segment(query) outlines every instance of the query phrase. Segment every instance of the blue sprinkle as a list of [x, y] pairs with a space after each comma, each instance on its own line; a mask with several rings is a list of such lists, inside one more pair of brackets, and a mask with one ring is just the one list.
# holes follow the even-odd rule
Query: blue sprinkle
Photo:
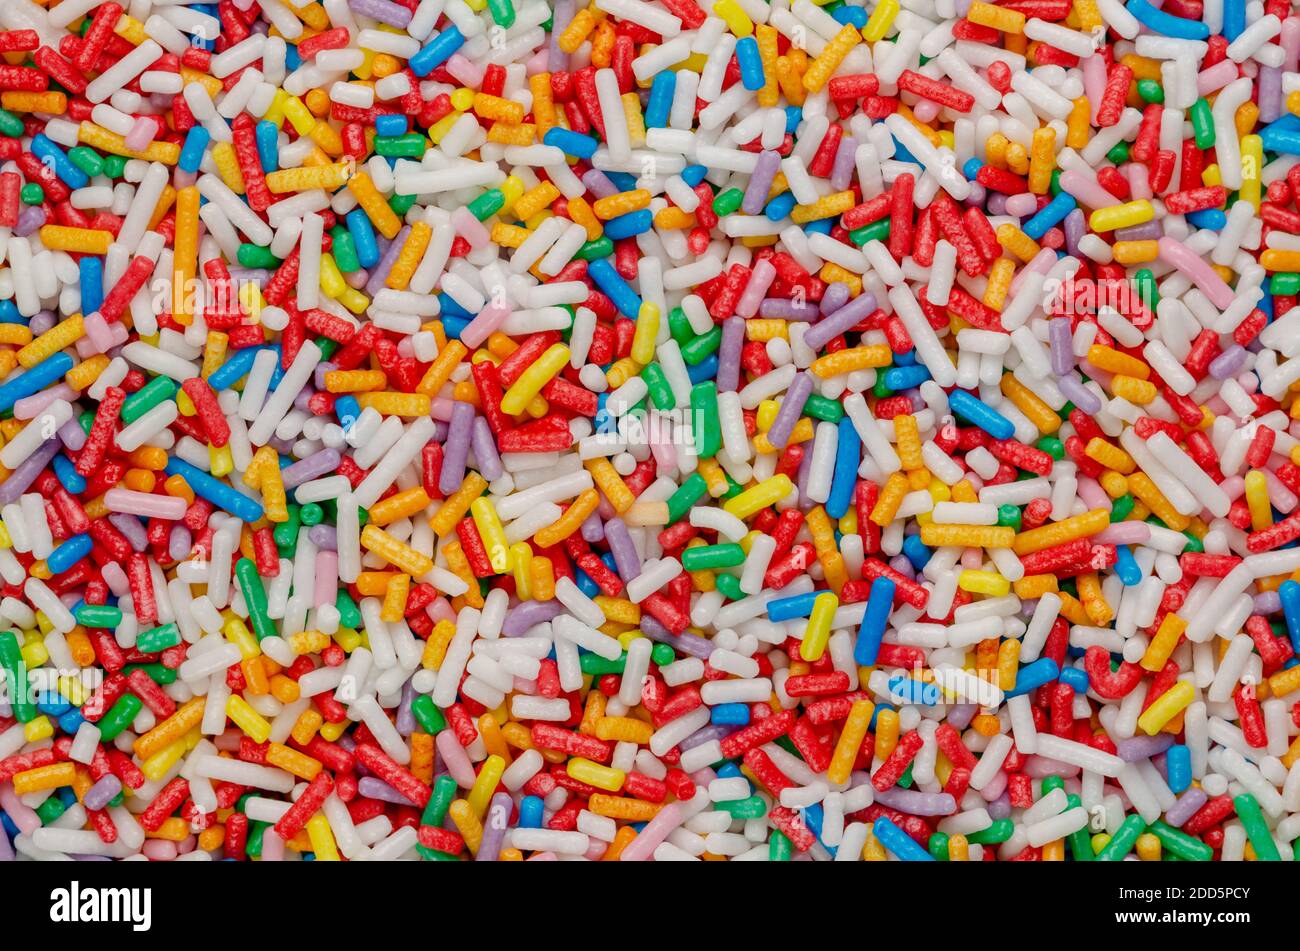
[[839, 421], [836, 456], [830, 492], [825, 505], [827, 513], [831, 518], [838, 519], [846, 514], [852, 502], [857, 483], [857, 472], [861, 459], [861, 439], [851, 420], [846, 416]]
[[891, 612], [896, 586], [892, 580], [884, 576], [875, 578], [871, 584], [866, 611], [859, 628], [855, 651], [855, 662], [860, 666], [873, 666], [876, 662], [888, 618]]
[[1005, 440], [1014, 437], [1015, 425], [999, 412], [964, 390], [956, 389], [949, 396], [949, 404], [952, 411], [980, 428], [996, 439]]
[[586, 160], [593, 156], [598, 146], [597, 140], [593, 137], [556, 126], [548, 130], [543, 138], [543, 143], [560, 149], [567, 154]]
[[33, 137], [28, 150], [54, 171], [57, 177], [72, 189], [85, 188], [90, 182], [89, 176], [74, 164], [64, 151], [43, 133], [38, 133]]
[[266, 120], [262, 120], [257, 123], [254, 132], [255, 142], [258, 158], [264, 173], [269, 173], [278, 169], [278, 140], [279, 130], [274, 123]]
[[423, 78], [445, 62], [465, 44], [465, 38], [454, 24], [433, 37], [428, 44], [415, 53], [408, 61], [408, 66], [416, 76]]
[[1015, 687], [1004, 694], [1007, 699], [1026, 694], [1035, 689], [1058, 679], [1060, 674], [1060, 670], [1056, 662], [1050, 658], [1043, 657], [1023, 667], [1018, 671]]
[[256, 521], [264, 515], [264, 509], [260, 503], [196, 467], [177, 458], [170, 458], [164, 470], [169, 475], [181, 475], [196, 494], [222, 509], [250, 523]]
[[92, 540], [88, 534], [82, 533], [69, 538], [56, 547], [47, 559], [47, 566], [51, 573], [55, 575], [61, 574], [69, 569], [79, 561], [89, 555], [93, 546]]
[[[1145, 0], [1129, 0], [1127, 10], [1146, 27], [1156, 33], [1175, 38], [1191, 40], [1206, 40], [1209, 36], [1209, 26], [1203, 22], [1175, 16], [1158, 9]], [[1238, 4], [1242, 12], [1242, 29], [1244, 29], [1244, 0], [1224, 0], [1224, 32], [1229, 41], [1235, 39], [1236, 35], [1228, 35], [1230, 8]]]
[[376, 136], [398, 136], [406, 133], [408, 126], [407, 118], [403, 115], [383, 115], [376, 117], [375, 124]]
[[872, 827], [873, 833], [883, 846], [903, 861], [936, 861], [933, 856], [886, 816], [879, 816]]
[[207, 129], [200, 125], [194, 125], [188, 132], [178, 160], [178, 166], [182, 171], [191, 172], [197, 172], [210, 140], [210, 134]]
[[681, 177], [686, 184], [692, 188], [696, 187], [704, 180], [708, 173], [707, 167], [700, 165], [688, 165], [681, 173]]
[[74, 464], [65, 456], [60, 453], [55, 455], [52, 465], [55, 474], [64, 488], [71, 494], [78, 495], [85, 490], [87, 483], [86, 479], [76, 472]]
[[649, 231], [653, 223], [653, 214], [648, 208], [617, 216], [606, 221], [604, 225], [604, 234], [611, 240], [616, 241], [632, 237]]
[[1026, 222], [1022, 229], [1025, 234], [1036, 241], [1042, 238], [1045, 233], [1065, 219], [1077, 206], [1077, 202], [1069, 193], [1062, 191], [1045, 206]]
[[97, 256], [87, 255], [81, 258], [79, 262], [79, 274], [81, 289], [81, 308], [83, 313], [88, 315], [97, 312], [103, 304], [103, 259]]
[[1125, 586], [1134, 587], [1141, 582], [1143, 577], [1141, 569], [1134, 558], [1128, 545], [1117, 545], [1117, 561], [1115, 567], [1116, 574], [1121, 580]]
[[381, 256], [373, 227], [364, 210], [357, 208], [345, 215], [346, 224], [353, 241], [358, 261], [363, 268], [373, 267], [379, 261]]
[[750, 713], [748, 705], [743, 703], [724, 703], [711, 708], [711, 721], [715, 724], [745, 726], [750, 722]]
[[763, 88], [765, 84], [765, 78], [762, 60], [757, 42], [753, 36], [748, 36], [736, 41], [735, 50], [743, 87], [748, 90], [755, 91]]
[[769, 620], [775, 622], [808, 617], [812, 610], [815, 599], [825, 591], [812, 591], [770, 601], [767, 606]]
[[663, 128], [667, 126], [676, 85], [676, 73], [666, 70], [656, 75], [652, 83], [644, 119], [647, 128]]
[[1192, 769], [1190, 748], [1182, 744], [1176, 744], [1166, 749], [1166, 764], [1168, 783], [1172, 792], [1180, 794], [1190, 788], [1192, 779]]

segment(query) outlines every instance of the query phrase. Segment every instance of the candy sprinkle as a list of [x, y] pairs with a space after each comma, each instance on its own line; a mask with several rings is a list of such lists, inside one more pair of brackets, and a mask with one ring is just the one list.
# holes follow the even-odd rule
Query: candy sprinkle
[[0, 0], [0, 858], [557, 860], [1292, 860], [1300, 820], [1300, 14], [1289, 0], [830, 0], [225, 0], [197, 3]]

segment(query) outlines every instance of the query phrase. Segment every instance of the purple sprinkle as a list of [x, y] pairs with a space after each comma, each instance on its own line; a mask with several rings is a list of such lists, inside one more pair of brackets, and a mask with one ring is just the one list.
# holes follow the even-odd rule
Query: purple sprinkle
[[384, 285], [390, 271], [397, 259], [410, 231], [410, 226], [404, 226], [383, 254], [380, 260], [371, 272], [365, 286], [365, 291], [367, 295], [373, 298]]
[[832, 188], [836, 191], [842, 191], [849, 188], [855, 166], [855, 155], [859, 143], [856, 138], [847, 136], [842, 138], [836, 153], [832, 168], [831, 179]]
[[882, 792], [877, 792], [874, 797], [875, 802], [892, 809], [896, 809], [909, 814], [919, 816], [944, 816], [953, 814], [958, 809], [953, 795], [946, 793], [930, 793], [898, 787], [894, 787]]
[[713, 741], [720, 741], [735, 732], [739, 727], [723, 724], [710, 724], [697, 731], [679, 743], [679, 749], [683, 752], [706, 744]]
[[1053, 372], [1059, 375], [1065, 375], [1074, 367], [1075, 361], [1072, 346], [1070, 319], [1063, 317], [1049, 319], [1048, 323], [1051, 364]]
[[759, 154], [742, 199], [741, 210], [747, 215], [757, 215], [763, 210], [776, 173], [780, 165], [780, 157], [776, 151], [765, 150]]
[[1158, 240], [1163, 234], [1163, 229], [1158, 221], [1153, 220], [1142, 224], [1116, 230], [1113, 235], [1116, 241]]
[[331, 551], [337, 551], [337, 531], [335, 527], [321, 523], [311, 527], [308, 532], [308, 539], [319, 549]]
[[995, 822], [1009, 817], [1011, 813], [1011, 807], [1009, 793], [1005, 790], [997, 798], [987, 804], [986, 809], [987, 813]]
[[1225, 350], [1210, 363], [1208, 368], [1210, 376], [1218, 380], [1224, 380], [1238, 373], [1248, 357], [1248, 352], [1238, 345], [1234, 344]]
[[108, 516], [108, 520], [126, 537], [136, 552], [144, 552], [148, 546], [148, 538], [146, 530], [137, 517], [126, 513], [113, 513]]
[[814, 351], [820, 351], [831, 339], [847, 331], [877, 309], [877, 303], [873, 294], [865, 291], [852, 301], [828, 316], [805, 332], [804, 343]]
[[34, 233], [45, 224], [46, 218], [44, 211], [38, 206], [27, 206], [20, 214], [18, 221], [13, 233], [16, 237], [26, 237]]
[[349, 0], [348, 5], [353, 11], [380, 21], [390, 26], [403, 29], [409, 25], [413, 15], [411, 10], [389, 0]]
[[1059, 389], [1064, 396], [1086, 414], [1091, 415], [1100, 411], [1102, 404], [1100, 398], [1094, 393], [1084, 387], [1073, 373], [1058, 377], [1057, 384]]
[[168, 553], [172, 559], [178, 561], [186, 557], [191, 550], [192, 542], [192, 536], [190, 530], [182, 524], [175, 524], [170, 531], [168, 541]]
[[412, 708], [414, 697], [414, 690], [409, 678], [402, 688], [401, 700], [398, 706], [395, 727], [400, 735], [408, 737], [416, 730], [417, 724]]
[[44, 443], [26, 460], [17, 466], [0, 486], [0, 505], [10, 504], [16, 501], [36, 479], [59, 451], [60, 441], [56, 438], [51, 438]]
[[598, 198], [608, 197], [618, 193], [619, 189], [601, 170], [591, 168], [581, 176], [582, 183]]
[[1260, 65], [1257, 79], [1258, 89], [1259, 121], [1266, 123], [1274, 122], [1283, 115], [1282, 96], [1282, 88], [1283, 72], [1282, 68]]
[[847, 284], [838, 281], [832, 283], [827, 287], [819, 304], [819, 316], [823, 317], [833, 313], [848, 303], [852, 294]]
[[122, 784], [116, 775], [108, 774], [93, 784], [86, 792], [83, 797], [83, 805], [90, 811], [103, 810], [122, 790]]
[[[739, 385], [740, 357], [744, 342], [745, 319], [733, 315], [723, 322], [723, 334], [719, 352], [719, 368], [717, 374], [717, 387], [720, 392], [735, 392]], [[760, 305], [760, 312], [767, 301]]]
[[642, 564], [634, 543], [624, 522], [616, 517], [604, 523], [605, 537], [615, 561], [619, 576], [626, 583], [640, 575]]
[[483, 832], [478, 851], [475, 856], [475, 861], [484, 862], [493, 862], [498, 860], [508, 826], [508, 821], [514, 806], [511, 796], [505, 792], [496, 792], [490, 801], [483, 825]]
[[1275, 613], [1281, 610], [1281, 606], [1280, 597], [1277, 591], [1268, 591], [1255, 595], [1253, 605], [1253, 613], [1266, 615]]
[[391, 786], [379, 779], [372, 777], [364, 777], [358, 781], [358, 791], [361, 796], [399, 805], [414, 805], [412, 802]]
[[799, 302], [791, 299], [777, 298], [768, 298], [760, 303], [759, 317], [813, 322], [817, 321], [821, 315], [818, 305], [807, 301]]
[[1121, 740], [1116, 743], [1116, 751], [1118, 756], [1126, 762], [1138, 762], [1148, 759], [1168, 749], [1174, 743], [1174, 737], [1167, 733], [1161, 733], [1153, 737], [1139, 736]]
[[440, 475], [439, 488], [445, 497], [457, 491], [464, 479], [472, 426], [475, 413], [473, 406], [467, 403], [456, 403], [453, 408], [447, 439], [444, 445], [444, 456]]
[[475, 417], [471, 431], [471, 442], [478, 469], [483, 478], [490, 482], [500, 478], [504, 471], [494, 437], [485, 417]]
[[605, 530], [599, 511], [593, 511], [583, 522], [579, 529], [584, 540], [590, 544], [602, 541], [605, 537]]
[[[801, 371], [794, 378], [781, 402], [780, 407], [766, 435], [771, 444], [778, 449], [783, 449], [787, 444], [807, 400], [812, 393], [813, 383], [812, 375], [807, 371]], [[805, 458], [811, 458], [812, 453], [806, 453]]]
[[1198, 787], [1192, 787], [1185, 791], [1178, 799], [1175, 804], [1166, 811], [1164, 821], [1172, 827], [1179, 828], [1191, 818], [1208, 800], [1208, 794], [1202, 789]]
[[60, 440], [69, 451], [76, 452], [83, 447], [87, 437], [86, 433], [76, 419], [71, 419], [60, 427], [57, 433]]
[[686, 633], [679, 635], [672, 635], [658, 620], [644, 613], [640, 622], [642, 632], [652, 640], [669, 645], [679, 652], [706, 660], [712, 654], [713, 646], [711, 642], [699, 636]]
[[521, 603], [509, 611], [503, 623], [502, 633], [508, 637], [522, 636], [530, 629], [538, 624], [548, 621], [564, 611], [563, 607], [557, 600], [547, 601], [527, 601]]
[[328, 448], [319, 451], [282, 469], [281, 477], [285, 490], [290, 490], [306, 482], [314, 480], [336, 471], [341, 461], [340, 450]]
[[1074, 257], [1079, 257], [1078, 242], [1087, 234], [1086, 219], [1083, 210], [1076, 208], [1067, 215], [1063, 223], [1067, 251]]

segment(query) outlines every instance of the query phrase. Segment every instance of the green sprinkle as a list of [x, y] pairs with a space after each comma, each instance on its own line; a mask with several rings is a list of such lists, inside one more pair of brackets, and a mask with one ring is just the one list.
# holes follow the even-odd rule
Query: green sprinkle
[[181, 641], [181, 636], [176, 623], [168, 623], [141, 633], [137, 636], [136, 646], [142, 653], [156, 653], [177, 646]]
[[101, 740], [110, 742], [123, 732], [134, 720], [139, 713], [143, 704], [139, 697], [132, 693], [124, 693], [98, 724], [101, 731]]
[[686, 571], [709, 570], [738, 566], [744, 563], [746, 556], [740, 545], [732, 543], [688, 547], [683, 550], [681, 556], [681, 564]]
[[505, 194], [498, 188], [493, 188], [474, 199], [466, 208], [481, 222], [501, 210], [505, 203]]
[[1259, 861], [1281, 861], [1279, 851], [1261, 811], [1260, 805], [1253, 795], [1246, 793], [1234, 797], [1233, 805]]
[[74, 615], [77, 623], [87, 627], [98, 628], [116, 628], [121, 622], [123, 616], [121, 609], [111, 605], [92, 605], [83, 603], [76, 608]]
[[445, 717], [428, 695], [420, 695], [411, 703], [411, 710], [422, 730], [429, 735], [436, 735], [448, 726]]
[[581, 260], [590, 261], [610, 256], [613, 252], [614, 248], [612, 240], [603, 234], [601, 237], [593, 241], [588, 241], [580, 247], [576, 257]]
[[658, 643], [653, 646], [651, 658], [654, 663], [659, 666], [666, 666], [674, 662], [676, 658], [676, 654], [672, 647], [666, 644]]
[[331, 254], [340, 272], [345, 274], [354, 272], [360, 269], [360, 264], [356, 254], [355, 244], [350, 233], [343, 226], [336, 226], [330, 230], [332, 241]]
[[121, 412], [122, 422], [128, 424], [138, 419], [150, 410], [168, 400], [172, 399], [180, 387], [168, 377], [158, 376], [124, 400]]
[[248, 243], [244, 243], [239, 246], [237, 253], [237, 260], [241, 266], [252, 269], [274, 269], [280, 266], [281, 260], [271, 253], [270, 248]]
[[890, 227], [890, 218], [886, 217], [857, 229], [850, 231], [849, 236], [852, 243], [860, 247], [873, 240], [878, 240], [882, 241], [888, 238]]
[[256, 564], [248, 558], [240, 558], [235, 564], [235, 574], [239, 587], [249, 611], [249, 618], [259, 641], [276, 634], [276, 628], [268, 613], [268, 598]]
[[1149, 79], [1142, 79], [1137, 82], [1137, 91], [1140, 96], [1146, 103], [1163, 104], [1164, 100], [1164, 95], [1162, 87], [1157, 81]]
[[600, 676], [608, 674], [622, 674], [626, 661], [626, 652], [617, 660], [612, 661], [593, 653], [588, 652], [582, 654], [580, 658], [580, 665], [582, 673], [595, 676]]
[[680, 347], [683, 359], [687, 364], [696, 365], [704, 361], [720, 347], [723, 333], [721, 325], [716, 325], [708, 333], [694, 337]]
[[1135, 503], [1133, 496], [1127, 493], [1113, 501], [1110, 516], [1110, 521], [1114, 523], [1123, 521], [1132, 513]]
[[744, 197], [743, 191], [738, 188], [729, 188], [716, 196], [712, 204], [713, 211], [720, 217], [730, 215], [740, 207]]
[[104, 164], [103, 159], [93, 150], [84, 146], [78, 146], [68, 150], [68, 157], [77, 167], [90, 176], [96, 176], [102, 173]]
[[1014, 830], [1014, 823], [1009, 819], [1002, 819], [994, 822], [987, 828], [967, 835], [968, 843], [985, 845], [1001, 843], [1010, 838]]
[[715, 579], [716, 588], [729, 600], [736, 601], [744, 599], [747, 595], [740, 587], [739, 579], [733, 575], [725, 573], [719, 573]]
[[823, 421], [837, 423], [844, 417], [843, 405], [838, 401], [815, 393], [809, 396], [803, 408], [802, 414]]
[[1147, 825], [1140, 815], [1130, 815], [1124, 820], [1103, 849], [1096, 856], [1096, 861], [1121, 861], [1134, 847], [1140, 835], [1146, 831]]
[[1192, 106], [1188, 113], [1193, 129], [1195, 143], [1198, 149], [1207, 149], [1215, 145], [1216, 140], [1214, 124], [1210, 106], [1206, 99], [1200, 97]]
[[699, 383], [692, 387], [690, 398], [692, 414], [692, 427], [695, 431], [696, 450], [700, 458], [707, 459], [715, 457], [721, 448], [721, 432], [716, 381], [709, 380]]
[[413, 132], [397, 136], [377, 136], [374, 140], [374, 149], [376, 153], [385, 157], [393, 157], [418, 158], [423, 155], [428, 141], [421, 133]]
[[517, 17], [513, 6], [509, 0], [488, 0], [487, 5], [493, 20], [500, 26], [507, 29], [514, 25]]
[[646, 383], [650, 400], [655, 407], [662, 412], [666, 412], [675, 408], [675, 397], [664, 373], [658, 362], [647, 365], [643, 370], [641, 376]]

